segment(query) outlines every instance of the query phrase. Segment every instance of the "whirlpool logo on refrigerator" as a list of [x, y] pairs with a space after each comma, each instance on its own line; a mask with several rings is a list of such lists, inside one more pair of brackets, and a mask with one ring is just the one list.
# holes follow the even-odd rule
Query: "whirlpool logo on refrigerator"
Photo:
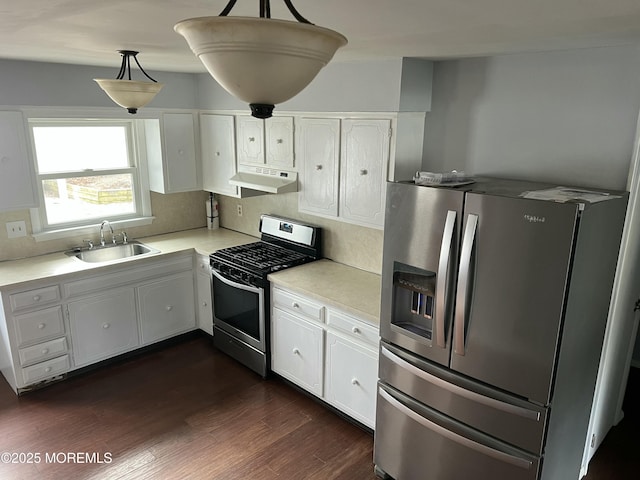
[[537, 215], [524, 214], [523, 216], [525, 220], [529, 222], [530, 223], [543, 223], [546, 221], [546, 217], [537, 216]]

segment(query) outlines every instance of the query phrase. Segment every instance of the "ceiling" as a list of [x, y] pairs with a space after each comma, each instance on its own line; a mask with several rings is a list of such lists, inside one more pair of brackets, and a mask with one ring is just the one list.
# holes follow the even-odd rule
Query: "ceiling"
[[[336, 30], [348, 38], [349, 44], [336, 54], [336, 61], [355, 61], [386, 57], [418, 57], [435, 59], [490, 55], [507, 53], [629, 44], [640, 44], [640, 0], [307, 0], [292, 0], [296, 9], [314, 24]], [[185, 40], [173, 30], [174, 23], [187, 18], [218, 15], [226, 5], [226, 0], [0, 0], [0, 58], [105, 66], [114, 66], [114, 76], [121, 62], [116, 50], [127, 49], [140, 51], [139, 59], [145, 69], [181, 72], [201, 72], [206, 71], [189, 49]], [[258, 16], [258, 0], [239, 0], [231, 15]], [[272, 18], [294, 20], [282, 0], [272, 0], [271, 5]]]

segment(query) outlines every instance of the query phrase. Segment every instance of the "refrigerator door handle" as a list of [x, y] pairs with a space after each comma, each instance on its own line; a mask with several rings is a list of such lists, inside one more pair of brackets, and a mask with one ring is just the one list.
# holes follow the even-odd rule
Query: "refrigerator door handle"
[[463, 356], [465, 355], [465, 343], [467, 319], [467, 302], [470, 285], [471, 267], [472, 256], [479, 215], [469, 214], [467, 218], [467, 222], [465, 227], [461, 251], [456, 298], [456, 312], [454, 326], [454, 353]]
[[446, 218], [441, 247], [437, 273], [436, 296], [436, 306], [435, 331], [436, 345], [442, 348], [446, 348], [445, 330], [446, 318], [447, 314], [446, 310], [447, 278], [449, 269], [457, 211], [449, 210]]
[[377, 389], [380, 396], [392, 406], [406, 416], [412, 419], [424, 427], [452, 441], [502, 462], [507, 463], [526, 470], [532, 468], [533, 462], [490, 447], [458, 434], [431, 421], [425, 418], [400, 402], [382, 388]]
[[539, 412], [505, 402], [483, 395], [448, 382], [437, 377], [423, 370], [398, 356], [383, 346], [381, 348], [381, 354], [393, 363], [420, 378], [451, 393], [468, 399], [477, 403], [482, 404], [507, 413], [517, 415], [533, 421], [540, 421], [541, 414]]

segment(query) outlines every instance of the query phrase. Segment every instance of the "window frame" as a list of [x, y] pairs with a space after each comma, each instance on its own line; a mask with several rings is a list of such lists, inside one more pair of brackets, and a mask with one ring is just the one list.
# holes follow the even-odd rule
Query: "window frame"
[[[36, 183], [38, 207], [30, 209], [33, 235], [36, 241], [48, 240], [85, 234], [92, 235], [103, 220], [108, 220], [116, 229], [151, 224], [154, 218], [151, 212], [150, 192], [146, 156], [146, 144], [144, 124], [142, 120], [111, 118], [58, 117], [54, 118], [33, 116], [27, 119], [29, 139], [32, 153], [32, 161]], [[49, 173], [39, 173], [33, 128], [43, 126], [114, 126], [125, 127], [126, 131], [127, 152], [130, 167], [99, 169], [91, 169]], [[43, 180], [50, 179], [72, 178], [118, 174], [119, 173], [131, 174], [135, 212], [119, 215], [110, 215], [103, 218], [72, 221], [58, 224], [48, 224], [43, 186]]]

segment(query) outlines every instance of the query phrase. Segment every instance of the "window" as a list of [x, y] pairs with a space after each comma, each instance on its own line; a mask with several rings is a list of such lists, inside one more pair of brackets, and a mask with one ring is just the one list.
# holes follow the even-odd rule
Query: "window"
[[90, 225], [95, 225], [105, 219], [112, 221], [125, 221], [149, 215], [149, 194], [141, 167], [141, 157], [135, 121], [115, 120], [91, 120], [29, 119], [35, 159], [40, 203], [40, 208], [32, 210], [32, 220], [34, 224], [34, 233], [77, 230]]

